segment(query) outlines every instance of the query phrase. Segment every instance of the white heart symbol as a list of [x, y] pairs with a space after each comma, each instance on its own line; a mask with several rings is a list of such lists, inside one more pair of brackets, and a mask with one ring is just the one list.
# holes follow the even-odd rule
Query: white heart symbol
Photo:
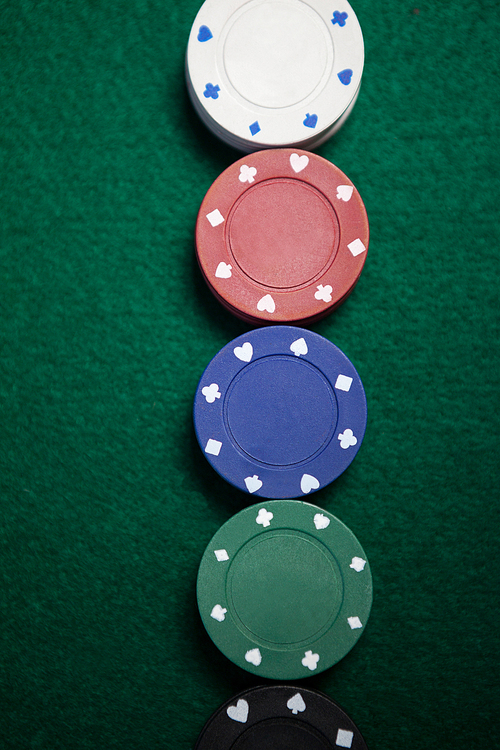
[[228, 707], [227, 712], [228, 717], [235, 721], [242, 723], [246, 723], [248, 717], [249, 709], [249, 704], [243, 699], [239, 699], [236, 705], [230, 706]]
[[230, 278], [232, 275], [231, 271], [232, 267], [231, 265], [224, 262], [220, 262], [217, 267], [214, 275], [218, 278]]
[[313, 476], [305, 473], [302, 477], [300, 485], [302, 492], [305, 494], [309, 493], [311, 490], [315, 490], [319, 488], [320, 484], [318, 480]]
[[306, 709], [306, 705], [300, 693], [297, 693], [288, 700], [287, 706], [292, 712], [295, 716], [298, 712], [302, 712]]
[[323, 514], [319, 513], [314, 516], [314, 522], [316, 529], [320, 530], [328, 527], [330, 523], [330, 519]]
[[246, 342], [240, 347], [235, 347], [233, 351], [236, 357], [240, 360], [244, 362], [248, 362], [252, 359], [253, 353], [253, 348], [250, 342]]
[[308, 353], [308, 348], [304, 338], [301, 338], [294, 341], [290, 346], [290, 350], [297, 356], [304, 355]]
[[250, 650], [245, 653], [245, 660], [250, 663], [256, 666], [259, 666], [262, 660], [262, 658], [259, 648], [254, 649]]
[[274, 313], [276, 308], [275, 303], [271, 295], [267, 294], [257, 302], [257, 309], [262, 312], [266, 311], [270, 313]]
[[309, 162], [309, 158], [305, 155], [300, 156], [294, 152], [290, 157], [290, 163], [294, 171], [297, 173], [301, 172], [302, 170], [306, 168]]
[[258, 475], [253, 475], [252, 477], [248, 477], [244, 479], [247, 489], [250, 493], [254, 493], [262, 487], [263, 483], [259, 478]]
[[347, 185], [338, 185], [337, 188], [337, 198], [343, 200], [344, 202], [348, 202], [352, 196], [353, 190], [353, 186]]

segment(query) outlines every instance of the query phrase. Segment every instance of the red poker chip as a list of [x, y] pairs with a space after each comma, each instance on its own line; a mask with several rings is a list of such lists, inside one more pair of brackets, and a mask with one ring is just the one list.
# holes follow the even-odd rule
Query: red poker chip
[[223, 172], [210, 187], [201, 205], [196, 226], [196, 248], [199, 265], [210, 289], [223, 305], [235, 315], [252, 324], [311, 323], [328, 315], [350, 295], [361, 273], [368, 249], [369, 229], [367, 214], [359, 193], [345, 174], [330, 162], [315, 154], [295, 149], [276, 149], [257, 152], [240, 159]]

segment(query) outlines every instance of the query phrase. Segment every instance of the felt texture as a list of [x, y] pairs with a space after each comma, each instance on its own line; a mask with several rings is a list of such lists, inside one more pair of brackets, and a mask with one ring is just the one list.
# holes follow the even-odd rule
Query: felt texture
[[[221, 347], [248, 328], [222, 308], [206, 288], [194, 259], [193, 232], [198, 206], [214, 178], [241, 155], [217, 141], [198, 120], [189, 103], [183, 77], [185, 45], [199, 4], [169, 0], [4, 0], [0, 5], [1, 176], [0, 185], [1, 358], [0, 363], [0, 747], [6, 750], [191, 749], [209, 714], [234, 693], [262, 682], [228, 662], [211, 643], [196, 612], [195, 585], [198, 563], [213, 533], [250, 499], [214, 474], [195, 442], [191, 415], [193, 394], [205, 366]], [[366, 63], [360, 97], [346, 126], [318, 151], [352, 178], [367, 205], [372, 239], [365, 268], [354, 292], [340, 309], [312, 328], [345, 350], [359, 371], [367, 392], [369, 422], [364, 444], [347, 473], [309, 499], [338, 516], [358, 536], [370, 560], [374, 578], [374, 607], [363, 637], [343, 662], [303, 683], [335, 698], [360, 726], [370, 748], [426, 750], [492, 747], [498, 742], [499, 494], [498, 340], [499, 11], [496, 2], [357, 0], [355, 7], [366, 41]]]

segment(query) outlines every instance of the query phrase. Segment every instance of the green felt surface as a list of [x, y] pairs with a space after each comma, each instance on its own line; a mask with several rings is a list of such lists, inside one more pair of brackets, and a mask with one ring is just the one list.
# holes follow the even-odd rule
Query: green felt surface
[[[211, 643], [196, 612], [195, 579], [203, 549], [219, 526], [247, 503], [248, 497], [223, 482], [211, 469], [196, 444], [191, 420], [192, 396], [205, 365], [224, 343], [248, 329], [213, 300], [196, 267], [192, 237], [197, 210], [210, 183], [240, 154], [217, 142], [195, 118], [182, 80], [185, 44], [199, 4], [169, 0], [3, 0], [0, 4], [0, 294], [0, 564], [1, 568], [0, 747], [5, 750], [190, 749], [207, 718], [220, 703], [260, 681], [228, 662]], [[356, 533], [371, 562], [375, 602], [365, 635], [342, 663], [304, 683], [335, 698], [361, 727], [370, 748], [426, 750], [498, 747], [499, 493], [499, 244], [497, 211], [499, 187], [499, 11], [494, 0], [412, 2], [357, 0], [355, 6], [366, 42], [366, 66], [359, 100], [345, 128], [318, 151], [348, 174], [364, 197], [371, 224], [371, 246], [359, 284], [343, 307], [313, 328], [337, 344], [355, 363], [366, 387], [370, 421], [363, 447], [348, 472], [311, 499], [337, 516]]]

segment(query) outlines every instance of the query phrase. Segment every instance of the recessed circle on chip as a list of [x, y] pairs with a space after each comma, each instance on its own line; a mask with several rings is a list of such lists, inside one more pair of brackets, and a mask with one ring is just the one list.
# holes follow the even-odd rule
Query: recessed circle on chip
[[328, 669], [342, 659], [357, 642], [367, 623], [372, 603], [372, 579], [366, 555], [353, 533], [333, 515], [309, 503], [291, 500], [277, 500], [251, 506], [229, 519], [212, 538], [201, 560], [197, 584], [197, 601], [202, 621], [212, 641], [230, 660], [242, 668], [265, 678], [291, 680], [308, 677]]
[[336, 132], [350, 113], [359, 92], [364, 62], [364, 47], [361, 29], [353, 9], [346, 0], [339, 0], [334, 5], [325, 0], [206, 0], [195, 19], [189, 38], [186, 57], [186, 78], [188, 90], [196, 112], [213, 133], [231, 146], [247, 152], [267, 147], [293, 146], [311, 148], [318, 146]]
[[328, 315], [348, 297], [358, 280], [364, 265], [369, 241], [369, 228], [367, 214], [359, 193], [346, 175], [329, 161], [315, 154], [291, 149], [279, 149], [255, 153], [234, 163], [219, 176], [209, 189], [200, 207], [196, 225], [196, 253], [201, 270], [213, 294], [237, 316], [256, 325], [289, 323], [308, 324]]
[[367, 413], [365, 393], [357, 371], [343, 352], [324, 337], [310, 331], [290, 326], [272, 326], [251, 331], [229, 342], [209, 363], [199, 382], [194, 401], [194, 423], [198, 442], [208, 461], [223, 478], [245, 492], [267, 498], [293, 498], [308, 495], [332, 482], [349, 466], [360, 448], [365, 432]]
[[251, 688], [235, 696], [217, 709], [207, 722], [196, 742], [195, 750], [337, 750], [344, 747], [353, 750], [367, 750], [367, 746], [358, 728], [342, 708], [322, 692], [286, 684]]

